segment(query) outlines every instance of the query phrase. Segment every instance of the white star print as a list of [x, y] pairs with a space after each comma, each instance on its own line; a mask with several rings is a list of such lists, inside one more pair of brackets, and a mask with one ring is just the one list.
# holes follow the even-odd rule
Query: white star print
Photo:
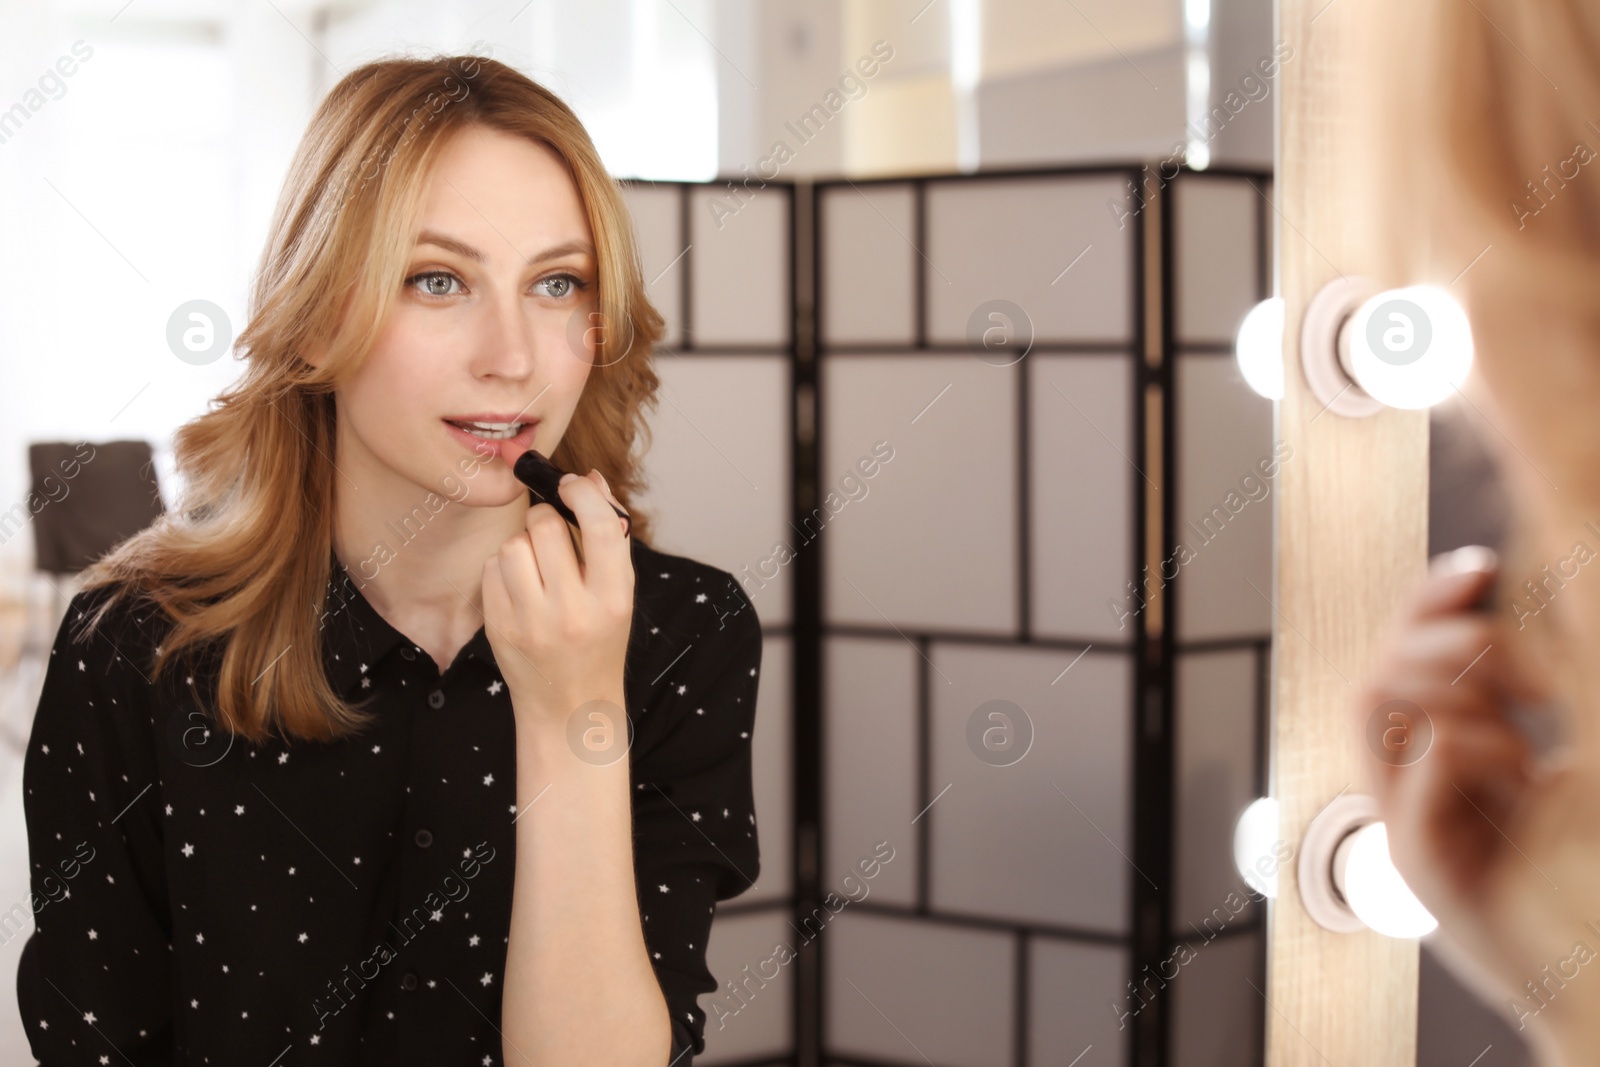
[[492, 983], [492, 975], [488, 972], [485, 973], [480, 980], [481, 984], [486, 987]]
[[669, 893], [669, 887], [665, 884], [660, 884], [658, 887], [660, 892], [665, 893]]
[[245, 810], [244, 805], [240, 804], [236, 805], [235, 812], [236, 815], [243, 815]]
[[703, 603], [708, 599], [706, 594], [702, 593], [696, 596], [695, 601], [697, 603]]
[[681, 684], [680, 684], [677, 689], [678, 694], [681, 695], [686, 692], [686, 686]]
[[431, 914], [430, 917], [432, 921], [442, 921], [442, 911], [438, 910], [434, 910]]
[[91, 929], [87, 931], [89, 940], [97, 940], [98, 936], [97, 931]]
[[693, 821], [697, 822], [701, 820], [701, 814], [697, 811], [690, 814]]
[[308, 939], [308, 934], [305, 932], [301, 932], [297, 939], [299, 943], [305, 943]]
[[278, 761], [280, 765], [285, 764], [289, 758], [289, 752], [284, 752], [279, 754]]
[[473, 935], [469, 940], [469, 947], [476, 947], [479, 943], [480, 939], [478, 935]]
[[361, 688], [366, 689], [371, 688], [371, 679], [367, 677], [363, 677], [361, 680]]
[[485, 776], [483, 780], [483, 784], [487, 786], [492, 784], [493, 780], [493, 776], [492, 773]]
[[498, 678], [488, 686], [488, 691], [490, 695], [497, 695], [503, 687], [502, 683]]
[[196, 933], [196, 942], [202, 944], [204, 943], [203, 933]]
[[86, 671], [86, 664], [81, 658], [78, 662], [78, 666], [80, 671]]
[[182, 854], [186, 857], [191, 857], [194, 853], [195, 850], [193, 845], [186, 842], [182, 850]]

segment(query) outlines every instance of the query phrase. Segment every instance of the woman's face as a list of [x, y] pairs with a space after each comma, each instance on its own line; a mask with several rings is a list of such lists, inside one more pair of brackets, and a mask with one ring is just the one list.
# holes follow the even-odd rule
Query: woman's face
[[[416, 487], [419, 499], [430, 491], [473, 506], [499, 506], [526, 499], [526, 489], [511, 475], [511, 463], [530, 447], [550, 456], [568, 426], [592, 366], [593, 347], [588, 324], [598, 282], [593, 240], [578, 191], [558, 156], [543, 145], [482, 126], [469, 126], [449, 139], [430, 176], [420, 229], [399, 296], [373, 348], [357, 374], [336, 392], [342, 470], [347, 461], [370, 480], [386, 471]], [[453, 424], [467, 422], [519, 423], [512, 436], [481, 427], [475, 432]]]

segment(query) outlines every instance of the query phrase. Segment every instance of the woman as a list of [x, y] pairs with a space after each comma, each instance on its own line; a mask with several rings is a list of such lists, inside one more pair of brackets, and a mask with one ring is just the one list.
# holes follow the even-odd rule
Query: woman
[[[635, 444], [658, 383], [650, 358], [663, 321], [645, 299], [625, 205], [578, 120], [557, 97], [495, 60], [463, 56], [380, 61], [351, 72], [322, 102], [295, 155], [256, 282], [242, 380], [175, 436], [186, 487], [181, 506], [87, 571], [54, 646], [23, 772], [37, 924], [23, 951], [17, 991], [32, 1050], [43, 1063], [541, 1063], [684, 1064], [705, 1045], [697, 995], [717, 988], [704, 962], [714, 904], [750, 887], [759, 869], [750, 755], [761, 645], [758, 617], [727, 572], [648, 547], [650, 520], [631, 503], [642, 482]], [[569, 470], [559, 492], [578, 517], [577, 543], [553, 506], [531, 501], [511, 466], [529, 448]]]
[[[1348, 83], [1370, 86], [1367, 206], [1379, 277], [1391, 285], [1425, 280], [1453, 287], [1473, 321], [1478, 370], [1469, 388], [1516, 501], [1516, 525], [1505, 561], [1478, 547], [1447, 557], [1409, 597], [1382, 646], [1379, 667], [1352, 708], [1359, 730], [1374, 708], [1393, 698], [1420, 706], [1435, 732], [1423, 758], [1396, 767], [1374, 755], [1369, 762], [1396, 866], [1440, 922], [1441, 946], [1457, 969], [1529, 1039], [1545, 1064], [1600, 1063], [1600, 980], [1588, 964], [1600, 954], [1600, 579], [1586, 566], [1600, 548], [1599, 426], [1593, 416], [1600, 399], [1600, 176], [1592, 172], [1600, 129], [1600, 3], [1416, 0], [1364, 9], [1370, 67]], [[1517, 721], [1513, 706], [1560, 708], [1567, 745], [1546, 755]]]

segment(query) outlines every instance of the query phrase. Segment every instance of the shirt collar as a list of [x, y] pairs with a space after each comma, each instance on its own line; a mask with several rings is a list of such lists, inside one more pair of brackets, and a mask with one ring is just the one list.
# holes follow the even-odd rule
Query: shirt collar
[[[372, 671], [388, 654], [407, 648], [415, 655], [428, 654], [384, 619], [360, 591], [360, 583], [330, 548], [330, 570], [326, 599], [321, 617], [322, 657], [326, 675], [337, 693], [348, 699], [360, 699], [359, 681], [363, 675]], [[484, 627], [480, 627], [462, 651], [466, 656], [494, 665], [495, 661]]]

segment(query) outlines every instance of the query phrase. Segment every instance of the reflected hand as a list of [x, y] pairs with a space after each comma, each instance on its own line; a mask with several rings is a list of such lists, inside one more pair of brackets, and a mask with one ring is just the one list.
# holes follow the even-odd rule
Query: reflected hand
[[634, 574], [628, 537], [608, 501], [615, 502], [601, 474], [594, 470], [587, 476], [566, 475], [557, 491], [580, 520], [576, 546], [567, 523], [550, 503], [541, 502], [527, 509], [525, 529], [504, 542], [483, 568], [483, 594], [487, 636], [511, 695], [519, 726], [560, 734], [573, 710], [592, 700], [605, 700], [622, 707], [624, 666], [634, 603]]
[[[1573, 946], [1581, 941], [1600, 954], [1600, 777], [1573, 764], [1539, 767], [1527, 740], [1506, 714], [1512, 702], [1534, 705], [1549, 699], [1512, 630], [1501, 618], [1474, 608], [1490, 589], [1498, 566], [1487, 552], [1474, 568], [1455, 570], [1444, 556], [1406, 601], [1387, 634], [1377, 667], [1355, 708], [1362, 730], [1373, 711], [1390, 700], [1408, 701], [1421, 709], [1433, 728], [1432, 746], [1415, 761], [1394, 760], [1369, 747], [1367, 760], [1394, 860], [1406, 883], [1440, 922], [1440, 949], [1452, 965], [1488, 1002], [1553, 1052], [1556, 1038], [1571, 1046], [1570, 1036], [1591, 1027], [1600, 1007], [1600, 966], [1574, 980]], [[1544, 981], [1551, 972], [1562, 975], [1539, 1000], [1524, 985]]]

